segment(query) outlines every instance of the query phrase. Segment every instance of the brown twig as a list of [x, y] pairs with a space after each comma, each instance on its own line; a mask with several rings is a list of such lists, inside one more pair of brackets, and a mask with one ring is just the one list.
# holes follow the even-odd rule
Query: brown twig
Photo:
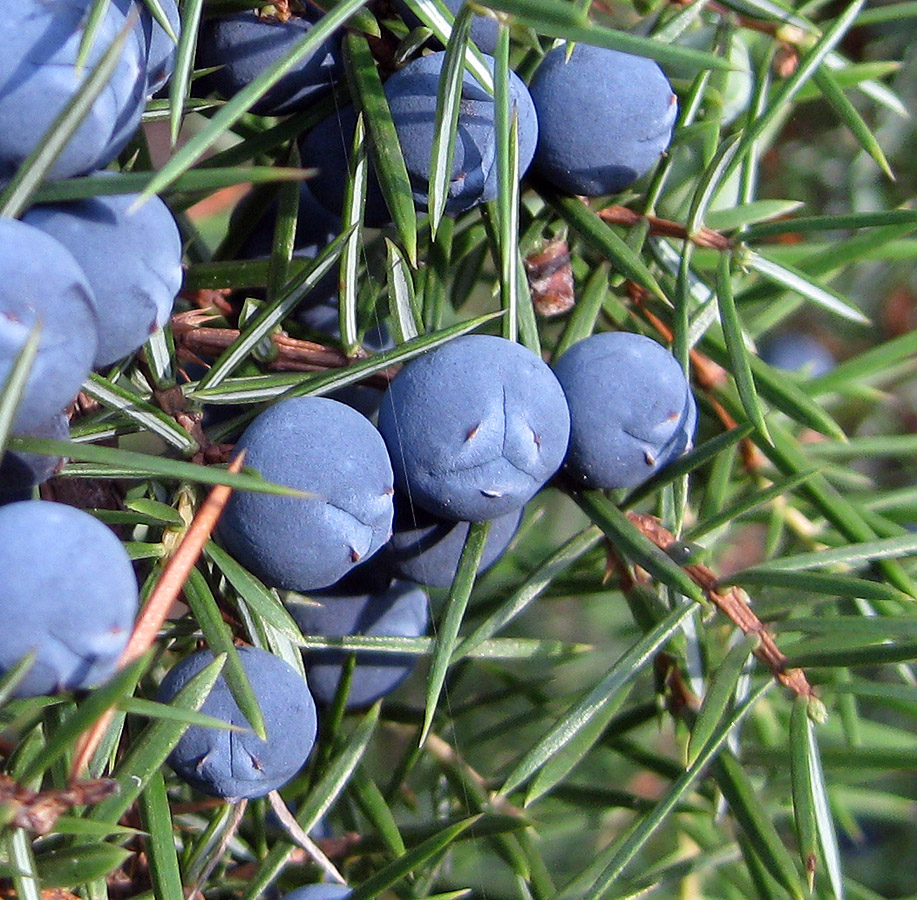
[[187, 298], [197, 309], [209, 313], [216, 312], [227, 317], [235, 315], [235, 310], [229, 299], [232, 293], [232, 288], [204, 289], [183, 292], [183, 296]]
[[[341, 352], [317, 343], [286, 338], [281, 335], [271, 335], [272, 340], [281, 352], [286, 351], [285, 356], [292, 356], [292, 361], [299, 363], [307, 363], [315, 370], [319, 370], [342, 367], [348, 364], [347, 357]], [[241, 333], [238, 329], [198, 327], [192, 329], [176, 332], [175, 336], [180, 347], [198, 356], [210, 357], [217, 356], [237, 341]], [[282, 361], [278, 359], [274, 364], [274, 368], [283, 368]]]
[[137, 357], [137, 365], [151, 387], [152, 397], [161, 410], [171, 417], [190, 434], [199, 448], [195, 460], [207, 453], [212, 443], [206, 435], [202, 427], [203, 413], [199, 410], [191, 408], [180, 386], [176, 384], [169, 387], [159, 387], [155, 376], [144, 353]]
[[704, 226], [694, 233], [689, 233], [686, 226], [674, 221], [650, 215], [640, 214], [624, 206], [613, 205], [598, 211], [598, 216], [609, 224], [633, 227], [643, 223], [649, 224], [650, 235], [688, 240], [700, 247], [724, 251], [731, 248], [731, 241], [719, 232]]
[[[226, 485], [216, 485], [202, 504], [177, 548], [165, 566], [140, 615], [119, 661], [119, 668], [123, 668], [143, 655], [154, 643], [174, 602], [179, 596], [206, 543], [209, 539], [233, 489]], [[96, 720], [78, 742], [71, 767], [70, 778], [72, 783], [85, 770], [111, 722], [113, 715], [112, 708]], [[244, 452], [237, 455], [226, 471], [235, 474], [241, 470], [244, 459]]]
[[0, 774], [0, 805], [3, 809], [3, 820], [41, 836], [51, 831], [60, 816], [75, 806], [91, 805], [99, 802], [117, 791], [117, 782], [111, 778], [90, 779], [73, 783], [66, 789], [53, 789], [37, 792], [21, 785], [8, 775]]
[[[779, 648], [773, 636], [749, 606], [745, 592], [741, 588], [731, 587], [721, 590], [715, 573], [706, 564], [685, 565], [684, 570], [704, 592], [705, 596], [739, 628], [746, 634], [755, 634], [761, 642], [754, 652], [756, 657], [769, 668], [776, 680], [796, 694], [814, 699], [817, 695], [801, 668], [787, 668], [787, 658]], [[666, 550], [676, 541], [675, 536], [663, 526], [656, 517], [646, 514], [631, 512], [626, 516], [646, 536], [661, 549]]]
[[[341, 350], [311, 341], [296, 339], [282, 333], [269, 336], [277, 351], [277, 358], [266, 364], [265, 368], [274, 371], [290, 371], [319, 372], [348, 367], [357, 358], [351, 359]], [[183, 358], [193, 360], [203, 357], [218, 356], [238, 339], [241, 333], [238, 329], [208, 327], [200, 324], [209, 317], [203, 311], [194, 311], [172, 317], [172, 328], [178, 351]], [[363, 383], [385, 388], [394, 375], [398, 368], [392, 367], [367, 377]]]

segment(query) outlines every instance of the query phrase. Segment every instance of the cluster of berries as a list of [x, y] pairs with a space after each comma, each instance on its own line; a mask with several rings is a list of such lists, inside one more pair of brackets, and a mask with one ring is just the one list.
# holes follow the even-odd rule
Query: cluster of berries
[[[527, 86], [514, 72], [509, 72], [509, 103], [518, 123], [519, 173], [529, 170], [563, 192], [591, 196], [618, 192], [647, 172], [669, 144], [677, 112], [677, 101], [663, 70], [652, 60], [594, 46], [578, 45], [570, 56], [563, 45], [546, 54]], [[198, 51], [199, 66], [214, 71], [202, 81], [201, 90], [211, 90], [226, 99], [233, 96], [288, 51], [320, 18], [321, 12], [307, 3], [299, 5], [300, 13], [283, 20], [247, 11], [209, 20], [202, 31]], [[415, 58], [386, 79], [384, 89], [418, 209], [426, 209], [436, 126], [437, 94], [446, 52], [440, 51]], [[464, 72], [446, 214], [456, 215], [497, 197], [496, 109], [492, 95], [468, 71]], [[344, 105], [300, 138], [301, 163], [319, 171], [310, 184], [311, 192], [328, 214], [341, 213], [357, 117], [354, 105]], [[331, 36], [295, 70], [287, 73], [251, 110], [262, 115], [281, 115], [306, 109], [341, 82], [344, 72], [340, 36]], [[392, 220], [374, 172], [370, 174], [364, 223], [379, 228]], [[477, 16], [471, 36], [493, 72], [497, 21]], [[416, 21], [403, 3], [401, 11], [409, 22]]]
[[[480, 570], [495, 562], [513, 539], [527, 502], [561, 470], [571, 489], [628, 487], [641, 483], [691, 446], [696, 422], [696, 404], [679, 365], [661, 345], [636, 334], [599, 334], [575, 345], [551, 367], [524, 346], [496, 337], [470, 334], [411, 360], [363, 413], [339, 400], [311, 397], [280, 401], [255, 418], [237, 443], [248, 463], [267, 479], [305, 491], [306, 497], [236, 492], [219, 526], [219, 538], [235, 557], [271, 587], [296, 592], [289, 605], [304, 634], [421, 636], [429, 624], [426, 588], [450, 585], [472, 521], [491, 521]], [[166, 204], [117, 190], [117, 175], [101, 171], [129, 144], [148, 98], [166, 84], [174, 63], [175, 42], [143, 2], [113, 0], [90, 46], [87, 72], [117, 38], [126, 43], [110, 81], [49, 171], [54, 180], [92, 174], [101, 182], [92, 199], [32, 205], [17, 219], [0, 219], [0, 378], [12, 371], [33, 330], [39, 329], [38, 352], [18, 408], [14, 432], [66, 437], [65, 408], [90, 372], [131, 355], [168, 319], [181, 284], [182, 239]], [[119, 540], [93, 516], [55, 503], [24, 499], [56, 468], [43, 457], [6, 453], [0, 482], [0, 607], [14, 623], [0, 642], [0, 671], [31, 663], [16, 688], [19, 697], [92, 687], [111, 675], [123, 653], [137, 607], [137, 583]], [[580, 44], [548, 52], [527, 84], [510, 72], [510, 105], [518, 123], [519, 172], [529, 170], [564, 193], [594, 195], [618, 192], [649, 170], [670, 141], [678, 104], [665, 76], [654, 61]], [[345, 659], [341, 652], [307, 653], [308, 684], [285, 661], [262, 650], [243, 647], [239, 656], [265, 719], [267, 741], [249, 732], [190, 727], [169, 759], [174, 769], [197, 788], [228, 799], [262, 796], [299, 772], [311, 750], [317, 729], [316, 705], [332, 703]], [[13, 178], [76, 95], [88, 0], [25, 0], [0, 21], [0, 185]], [[320, 20], [321, 11], [303, 3], [282, 19], [251, 11], [206, 19], [198, 40], [199, 88], [230, 98], [281, 56]], [[338, 232], [356, 115], [347, 105], [300, 138], [300, 157], [320, 174], [302, 194], [296, 252], [312, 257]], [[418, 208], [426, 209], [443, 52], [432, 52], [405, 65], [386, 80], [385, 91]], [[494, 97], [465, 72], [446, 213], [455, 216], [498, 196]], [[342, 80], [341, 36], [333, 36], [251, 108], [258, 115], [286, 115], [308, 107]], [[359, 654], [351, 676], [348, 706], [365, 706], [394, 689], [411, 671], [412, 656]], [[162, 682], [159, 698], [167, 702], [213, 658], [204, 650], [180, 661]], [[236, 725], [248, 724], [221, 677], [201, 710]], [[385, 225], [390, 217], [381, 190], [371, 176], [365, 224]], [[471, 37], [485, 53], [495, 50], [496, 22], [477, 16]], [[251, 257], [269, 254], [271, 228], [254, 228], [239, 254]], [[327, 331], [328, 307], [314, 304], [300, 313], [305, 326]], [[176, 3], [159, 1], [175, 34], [181, 26]]]
[[[6, 381], [34, 332], [38, 347], [13, 420], [13, 433], [61, 440], [70, 436], [65, 410], [92, 369], [110, 364], [135, 351], [168, 319], [182, 280], [182, 243], [170, 210], [158, 198], [133, 211], [136, 196], [117, 192], [116, 176], [109, 174], [100, 195], [90, 199], [32, 205], [18, 218], [0, 218], [0, 380]], [[113, 674], [126, 645], [138, 606], [138, 589], [130, 559], [115, 534], [90, 514], [61, 504], [30, 499], [33, 488], [56, 472], [60, 459], [10, 451], [4, 454], [0, 477], [0, 610], [7, 622], [0, 648], [0, 669], [7, 672], [27, 657], [32, 660], [13, 691], [17, 697], [93, 687]], [[88, 4], [79, 0], [11, 4], [0, 20], [0, 188], [51, 138], [57, 119], [75, 99], [87, 74], [122, 31], [125, 44], [110, 80], [48, 172], [55, 180], [98, 173], [123, 149], [136, 131], [147, 98], [168, 79], [175, 44], [145, 6], [122, 0], [111, 4], [99, 23], [84, 68], [76, 67], [83, 45]], [[162, 4], [175, 28], [179, 23], [177, 4]]]
[[[493, 564], [513, 540], [527, 502], [562, 466], [577, 487], [629, 486], [644, 480], [691, 445], [697, 409], [680, 367], [661, 345], [635, 335], [602, 335], [621, 340], [620, 379], [606, 377], [602, 367], [615, 366], [616, 348], [594, 339], [572, 348], [554, 373], [541, 359], [516, 343], [475, 334], [458, 339], [405, 365], [385, 394], [283, 400], [257, 416], [238, 441], [248, 464], [268, 479], [308, 492], [308, 499], [249, 493], [234, 494], [218, 527], [223, 545], [268, 585], [292, 592], [287, 605], [306, 635], [340, 637], [354, 634], [415, 637], [427, 631], [429, 602], [424, 588], [451, 585], [471, 521], [491, 522], [479, 570]], [[593, 195], [620, 191], [647, 171], [668, 145], [678, 106], [663, 71], [651, 60], [580, 45], [568, 61], [563, 46], [547, 54], [528, 86], [511, 71], [508, 96], [518, 124], [519, 171], [530, 169], [562, 192]], [[197, 87], [228, 100], [286, 53], [320, 20], [320, 10], [299, 3], [287, 19], [244, 12], [208, 19], [199, 35], [198, 68], [211, 71]], [[319, 173], [300, 192], [294, 254], [313, 258], [339, 231], [358, 111], [347, 104], [300, 137], [300, 161]], [[409, 62], [385, 80], [384, 88], [418, 209], [427, 209], [438, 91], [445, 55], [440, 50]], [[454, 216], [497, 197], [496, 113], [493, 96], [465, 72], [446, 212]], [[307, 109], [341, 82], [344, 69], [339, 35], [331, 37], [251, 107], [257, 115], [285, 115]], [[365, 706], [389, 692], [409, 675], [415, 656], [360, 652], [350, 678], [347, 706]], [[306, 653], [309, 688], [319, 704], [331, 704], [337, 691], [345, 655], [338, 650]], [[297, 318], [309, 330], [333, 334], [338, 319], [335, 278], [315, 288]], [[252, 258], [270, 255], [277, 204], [253, 225], [237, 213], [229, 229], [248, 230], [238, 256]], [[363, 222], [377, 228], [392, 221], [380, 185], [371, 170]], [[475, 16], [471, 39], [486, 55], [496, 49], [496, 20]], [[200, 787], [200, 746], [174, 765]], [[570, 140], [571, 117], [582, 124], [582, 141]], [[203, 658], [176, 667], [189, 675], [205, 664]], [[398, 8], [409, 25], [419, 24], [404, 4]], [[646, 377], [631, 379], [635, 364]], [[595, 427], [600, 408], [606, 420]]]
[[[429, 601], [424, 588], [452, 583], [471, 521], [492, 521], [479, 572], [495, 562], [511, 542], [526, 503], [561, 469], [575, 487], [626, 487], [641, 483], [691, 446], [696, 422], [695, 400], [676, 360], [658, 343], [634, 334], [604, 333], [575, 344], [552, 369], [528, 349], [498, 337], [467, 334], [413, 360], [398, 373], [382, 399], [378, 425], [346, 404], [328, 398], [306, 397], [280, 401], [258, 415], [236, 445], [265, 478], [309, 493], [306, 498], [244, 492], [234, 494], [219, 525], [219, 537], [236, 558], [269, 585], [289, 591], [288, 607], [306, 636], [341, 637], [356, 635], [419, 637], [427, 631]], [[250, 733], [190, 727], [169, 759], [175, 771], [201, 791], [232, 799], [261, 796], [292, 778], [309, 756], [317, 729], [316, 704], [328, 706], [336, 699], [347, 654], [337, 650], [309, 650], [305, 655], [308, 684], [285, 662], [265, 651], [244, 648], [240, 657], [265, 719], [267, 742]], [[346, 706], [363, 708], [389, 693], [409, 675], [416, 656], [360, 651], [350, 675]], [[167, 702], [214, 657], [206, 650], [179, 661], [161, 685], [159, 698]], [[201, 711], [240, 726], [246, 722], [222, 676]], [[618, 371], [617, 390], [603, 389], [607, 369]]]
[[[367, 634], [417, 637], [427, 626], [427, 596], [413, 586], [444, 587], [453, 581], [471, 521], [491, 521], [479, 572], [497, 560], [512, 540], [527, 502], [561, 469], [574, 489], [631, 487], [640, 484], [691, 446], [696, 424], [696, 402], [679, 364], [667, 350], [649, 338], [627, 333], [599, 333], [572, 346], [553, 369], [522, 345], [491, 335], [465, 335], [412, 360], [399, 371], [381, 400], [377, 424], [339, 401], [314, 396], [282, 400], [257, 416], [236, 445], [246, 451], [246, 462], [268, 479], [310, 493], [305, 499], [244, 491], [233, 495], [220, 522], [219, 536], [229, 551], [267, 584], [306, 596], [290, 605], [305, 634], [332, 636]], [[410, 669], [410, 657], [359, 655], [351, 686], [350, 705], [370, 703], [401, 682]], [[342, 659], [315, 653], [306, 659], [323, 703], [331, 702], [337, 686]]]
[[[32, 205], [18, 218], [0, 218], [0, 381], [6, 381], [33, 334], [37, 333], [35, 356], [15, 413], [12, 429], [15, 434], [64, 440], [70, 434], [65, 410], [93, 368], [107, 366], [136, 351], [169, 317], [182, 280], [182, 244], [177, 225], [166, 205], [156, 197], [134, 211], [135, 195], [118, 192], [117, 175], [100, 172], [126, 145], [138, 127], [147, 98], [168, 80], [175, 44], [145, 6], [122, 0], [111, 4], [99, 24], [84, 68], [76, 67], [82, 49], [88, 3], [75, 0], [10, 4], [0, 21], [0, 187], [4, 186], [52, 135], [58, 118], [72, 103], [89, 72], [122, 30], [125, 44], [111, 78], [49, 170], [55, 180], [94, 174], [108, 183], [90, 199]], [[33, 488], [54, 474], [62, 460], [8, 450], [0, 469], [0, 611], [7, 622], [0, 645], [0, 670], [7, 672], [26, 659], [30, 661], [13, 690], [16, 697], [93, 687], [113, 674], [125, 648], [138, 607], [138, 588], [129, 556], [112, 531], [90, 514], [61, 504], [31, 499]], [[179, 23], [177, 4], [162, 4], [175, 28]]]
[[467, 334], [412, 360], [399, 371], [381, 400], [377, 425], [342, 403], [318, 396], [282, 400], [259, 415], [245, 431], [236, 447], [246, 450], [246, 462], [268, 479], [312, 494], [306, 499], [247, 492], [233, 496], [219, 527], [222, 539], [231, 552], [269, 585], [301, 593], [329, 587], [380, 550], [392, 575], [435, 586], [451, 584], [469, 521], [493, 521], [492, 546], [505, 548], [514, 533], [522, 508], [561, 468], [575, 487], [608, 489], [637, 486], [690, 447], [696, 426], [696, 404], [680, 365], [663, 346], [638, 334], [599, 333], [574, 345], [552, 368], [524, 346], [495, 336]]
[[[57, 118], [75, 99], [89, 71], [120, 32], [127, 29], [126, 42], [105, 90], [96, 97], [83, 121], [48, 172], [54, 180], [87, 175], [106, 180], [90, 199], [34, 204], [17, 218], [0, 218], [0, 379], [6, 380], [33, 331], [38, 330], [37, 352], [15, 416], [14, 434], [65, 438], [68, 428], [62, 414], [92, 369], [112, 364], [137, 350], [169, 318], [182, 281], [182, 240], [172, 213], [158, 197], [138, 206], [138, 195], [123, 192], [114, 173], [100, 171], [124, 148], [137, 129], [147, 98], [169, 79], [175, 44], [143, 4], [122, 0], [108, 6], [90, 46], [86, 68], [76, 67], [82, 53], [89, 5], [85, 0], [16, 3], [0, 20], [0, 188], [47, 140]], [[55, 465], [26, 455], [6, 455], [0, 494], [6, 500], [26, 498], [35, 485], [53, 473]], [[177, 4], [162, 4], [176, 30], [179, 26]]]
[[[174, 66], [175, 42], [144, 4], [131, 0], [114, 0], [108, 5], [87, 46], [87, 17], [92, 4], [84, 0], [27, 0], [7, 5], [0, 23], [0, 133], [0, 183], [12, 177], [37, 148], [51, 137], [58, 117], [67, 109], [92, 71], [124, 29], [128, 30], [122, 51], [104, 90], [95, 98], [81, 123], [52, 166], [48, 176], [57, 179], [85, 175], [107, 167], [127, 145], [138, 128], [148, 98], [166, 83]], [[177, 0], [160, 0], [160, 6], [175, 33], [181, 28]]]

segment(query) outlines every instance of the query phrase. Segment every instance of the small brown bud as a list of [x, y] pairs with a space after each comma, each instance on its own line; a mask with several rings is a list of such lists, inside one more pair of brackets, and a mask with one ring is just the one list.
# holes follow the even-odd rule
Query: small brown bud
[[526, 257], [524, 263], [535, 309], [538, 314], [546, 317], [555, 316], [567, 311], [575, 304], [573, 275], [570, 263], [570, 255], [568, 243], [563, 238], [553, 240], [542, 249]]

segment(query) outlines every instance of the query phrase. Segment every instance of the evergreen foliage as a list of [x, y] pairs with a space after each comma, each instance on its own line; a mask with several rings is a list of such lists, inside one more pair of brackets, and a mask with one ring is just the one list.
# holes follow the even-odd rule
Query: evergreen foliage
[[[127, 359], [89, 375], [72, 413], [69, 442], [10, 434], [36, 346], [33, 335], [0, 395], [0, 441], [6, 449], [67, 458], [61, 473], [34, 493], [88, 509], [119, 534], [141, 578], [142, 616], [121, 670], [96, 690], [36, 698], [15, 697], [29, 659], [0, 680], [0, 878], [24, 900], [58, 887], [92, 900], [279, 897], [298, 887], [343, 876], [357, 900], [375, 897], [597, 900], [640, 896], [768, 900], [914, 898], [917, 861], [914, 733], [917, 722], [917, 242], [915, 135], [917, 3], [778, 0], [595, 3], [566, 0], [486, 0], [454, 17], [438, 0], [406, 0], [422, 25], [412, 28], [383, 0], [338, 0], [291, 51], [227, 101], [198, 96], [193, 44], [206, 15], [260, 5], [253, 0], [181, 0], [182, 29], [170, 84], [146, 104], [143, 127], [112, 164], [119, 177], [48, 180], [56, 158], [111, 72], [125, 35], [91, 55], [95, 68], [42, 143], [0, 192], [0, 215], [18, 218], [33, 204], [113, 193], [160, 195], [178, 219], [184, 239], [184, 286], [171, 323]], [[472, 524], [451, 586], [431, 589], [431, 637], [303, 637], [283, 601], [210, 537], [230, 490], [285, 491], [229, 461], [231, 446], [258, 412], [279, 398], [326, 394], [359, 383], [383, 386], [401, 363], [468, 332], [500, 334], [550, 359], [595, 331], [639, 332], [670, 348], [687, 373], [699, 407], [695, 447], [636, 489], [580, 492], [557, 478], [531, 501], [506, 555], [477, 576], [489, 524]], [[670, 150], [646, 176], [619, 195], [582, 201], [534, 179], [516, 180], [516, 130], [506, 102], [510, 68], [526, 81], [558, 37], [648, 56], [670, 70], [680, 107]], [[258, 735], [265, 726], [236, 644], [265, 648], [303, 671], [302, 652], [322, 646], [420, 657], [409, 680], [368, 711], [345, 708], [346, 665], [335, 703], [321, 712], [316, 747], [300, 775], [271, 797], [233, 804], [197, 794], [164, 764], [187, 726], [220, 724], [198, 711], [219, 676]], [[313, 259], [293, 254], [300, 180], [297, 137], [350, 100], [359, 108], [339, 236]], [[447, 46], [428, 212], [417, 212], [382, 87], [385, 75], [422, 42]], [[445, 216], [464, 50], [466, 66], [497, 98], [498, 199], [453, 218]], [[248, 112], [291, 65], [343, 25], [346, 81], [336, 93], [284, 119]], [[795, 329], [819, 337], [839, 362], [816, 377], [770, 367], [754, 349], [766, 336]], [[339, 334], [321, 342], [292, 313], [328, 272], [339, 277]], [[166, 670], [205, 644], [216, 656], [166, 706], [153, 700]], [[269, 259], [236, 258], [258, 217], [276, 199], [279, 212]], [[492, 73], [468, 42], [473, 10], [500, 21]], [[370, 161], [393, 220], [384, 230], [361, 228]], [[749, 85], [730, 92], [736, 41], [747, 51]], [[395, 340], [390, 350], [365, 351], [362, 336], [385, 323]], [[228, 217], [245, 184], [251, 213]], [[157, 22], [168, 22], [159, 0], [144, 0]], [[680, 39], [703, 27], [709, 45]], [[246, 298], [237, 319], [228, 293]]]

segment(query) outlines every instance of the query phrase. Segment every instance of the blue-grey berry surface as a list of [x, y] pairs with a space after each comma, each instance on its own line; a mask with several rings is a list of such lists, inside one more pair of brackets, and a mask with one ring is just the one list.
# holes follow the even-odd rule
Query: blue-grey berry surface
[[[177, 45], [153, 14], [149, 5], [143, 0], [112, 0], [112, 7], [120, 11], [125, 21], [130, 16], [135, 17], [135, 27], [143, 51], [142, 56], [145, 66], [145, 95], [152, 96], [165, 86], [174, 70]], [[181, 34], [181, 19], [177, 0], [158, 0], [161, 9], [177, 39]]]
[[[352, 596], [318, 592], [289, 604], [290, 611], [305, 635], [340, 637], [353, 635], [419, 637], [425, 635], [429, 620], [427, 595], [422, 589], [408, 582], [396, 580], [386, 590], [373, 594]], [[417, 661], [417, 655], [381, 652], [361, 651], [356, 653], [356, 662], [352, 675], [347, 701], [347, 707], [363, 707], [371, 704], [390, 693], [408, 677]], [[317, 703], [330, 706], [334, 699], [348, 653], [344, 651], [330, 650], [306, 650], [305, 657], [310, 687]]]
[[308, 885], [295, 889], [285, 894], [282, 900], [345, 900], [352, 893], [352, 889], [347, 885], [338, 883], [327, 882]]
[[0, 384], [8, 377], [36, 324], [41, 324], [37, 353], [20, 402], [14, 424], [13, 432], [26, 432], [42, 426], [71, 402], [91, 370], [98, 343], [98, 329], [91, 287], [84, 272], [73, 256], [59, 241], [40, 230], [19, 220], [0, 217]]
[[[499, 25], [498, 21], [491, 16], [475, 15], [472, 20], [470, 35], [470, 41], [485, 54], [491, 54], [495, 53]], [[395, 0], [394, 6], [405, 22], [411, 29], [416, 28], [422, 24], [421, 20], [416, 16], [404, 0]], [[444, 0], [446, 6], [456, 17], [463, 6], [464, 0]]]
[[760, 357], [770, 365], [780, 369], [796, 372], [811, 377], [823, 375], [832, 370], [836, 364], [834, 356], [825, 344], [812, 335], [800, 332], [786, 332], [769, 336], [761, 342], [759, 349]]
[[620, 192], [649, 170], [669, 145], [677, 113], [677, 100], [664, 73], [654, 60], [578, 42], [568, 62], [566, 44], [552, 49], [540, 63], [529, 84], [538, 120], [538, 145], [531, 169], [563, 193], [591, 196]]
[[638, 334], [623, 332], [601, 332], [588, 337], [569, 348], [553, 366], [567, 399], [571, 418], [570, 443], [564, 470], [574, 484], [582, 487], [607, 489], [636, 486], [647, 479], [689, 445], [696, 422], [696, 407], [683, 371], [674, 356], [657, 342]]
[[[317, 173], [309, 183], [313, 195], [327, 211], [339, 217], [343, 209], [348, 173], [348, 162], [353, 144], [356, 128], [357, 114], [353, 105], [346, 105], [321, 121], [301, 138], [299, 146], [302, 166], [316, 169]], [[364, 224], [373, 228], [381, 228], [391, 223], [392, 218], [382, 193], [374, 168], [371, 163], [368, 170]]]
[[[426, 210], [435, 128], [435, 113], [439, 78], [445, 56], [444, 50], [421, 57], [409, 63], [389, 78], [384, 87], [412, 188], [412, 194], [418, 208]], [[497, 183], [495, 109], [493, 97], [484, 90], [469, 72], [465, 71], [451, 175], [445, 211], [451, 217], [497, 197]], [[355, 132], [356, 114], [351, 105], [327, 118], [303, 137], [300, 147], [302, 165], [317, 168], [320, 174], [310, 182], [314, 195], [329, 210], [339, 213], [343, 205], [348, 160]], [[524, 174], [532, 160], [537, 142], [538, 126], [534, 105], [525, 85], [514, 72], [510, 72], [510, 101], [518, 119], [519, 171]], [[376, 175], [370, 165], [365, 220], [371, 227], [382, 227], [391, 221]], [[485, 61], [492, 71], [494, 60], [486, 55]]]
[[661, 468], [688, 451], [693, 448], [697, 429], [698, 415], [697, 403], [693, 393], [689, 389], [686, 410], [678, 429], [675, 434], [663, 447], [657, 461], [657, 468]]
[[[231, 98], [300, 43], [321, 15], [320, 10], [310, 6], [306, 15], [295, 15], [285, 21], [272, 17], [259, 15], [256, 11], [245, 11], [206, 20], [200, 32], [197, 50], [197, 64], [199, 68], [220, 67], [208, 76], [208, 83], [225, 99]], [[252, 112], [261, 115], [281, 115], [303, 110], [330, 91], [344, 75], [339, 32], [323, 41], [315, 51], [290, 70], [251, 107]]]
[[[436, 124], [437, 91], [446, 51], [425, 55], [410, 62], [386, 81], [385, 90], [417, 206], [426, 210]], [[470, 72], [464, 71], [453, 160], [445, 212], [453, 216], [480, 204], [495, 199], [497, 194], [496, 109], [493, 96], [487, 93]], [[518, 116], [518, 149], [520, 173], [524, 173], [533, 159], [538, 133], [538, 124], [532, 99], [526, 86], [514, 72], [509, 71], [510, 114]], [[485, 62], [493, 72], [494, 59], [485, 55]]]
[[325, 588], [343, 577], [356, 564], [371, 557], [390, 537], [393, 512], [393, 474], [386, 447], [375, 427], [362, 414], [337, 401], [317, 396], [282, 400], [259, 415], [244, 432], [236, 447], [246, 452], [245, 463], [269, 480], [311, 493], [307, 498], [241, 491], [234, 492], [219, 523], [219, 534], [230, 553], [270, 586], [300, 591]]
[[365, 562], [359, 564], [349, 571], [345, 576], [326, 588], [321, 590], [321, 594], [332, 596], [362, 596], [381, 593], [387, 590], [394, 580], [392, 574], [384, 564], [381, 551]]
[[0, 616], [5, 624], [0, 631], [0, 676], [33, 651], [35, 661], [15, 690], [15, 696], [34, 696], [93, 687], [110, 678], [126, 645], [138, 608], [138, 589], [130, 559], [117, 537], [109, 528], [87, 512], [51, 501], [31, 500], [0, 506]]
[[379, 428], [389, 449], [398, 487], [413, 503], [440, 517], [469, 521], [492, 519], [521, 508], [560, 467], [568, 444], [570, 419], [564, 394], [554, 374], [539, 356], [521, 345], [492, 335], [465, 335], [410, 361], [393, 379], [379, 409]]
[[[177, 44], [155, 18], [146, 4], [141, 0], [138, 4], [140, 11], [140, 26], [142, 30], [147, 51], [147, 95], [153, 95], [164, 87], [174, 71]], [[160, 6], [177, 38], [181, 37], [181, 18], [176, 0], [159, 0]]]
[[168, 207], [157, 195], [132, 210], [138, 194], [112, 194], [71, 201], [33, 206], [22, 219], [54, 238], [67, 248], [80, 265], [90, 284], [98, 323], [99, 344], [94, 359], [94, 367], [108, 365], [132, 353], [145, 343], [153, 332], [167, 323], [182, 282], [182, 241], [177, 225]]
[[[231, 800], [261, 797], [285, 784], [302, 768], [313, 747], [317, 730], [317, 718], [314, 700], [304, 679], [290, 664], [263, 649], [240, 647], [239, 657], [264, 719], [267, 741], [257, 736], [237, 704], [223, 675], [219, 676], [199, 711], [247, 730], [237, 731], [190, 725], [169, 756], [168, 762], [177, 775], [201, 792]], [[161, 683], [156, 699], [167, 703], [199, 672], [214, 659], [213, 654], [205, 649], [186, 657], [171, 669]]]
[[[77, 72], [75, 65], [88, 16], [93, 4], [90, 0], [25, 0], [4, 4], [0, 24], [0, 146], [0, 182], [9, 179], [40, 142], [114, 40], [124, 22], [124, 13], [114, 5], [109, 6], [101, 21], [85, 65]], [[145, 103], [146, 77], [146, 51], [140, 31], [128, 35], [121, 57], [104, 90], [96, 97], [84, 119], [51, 167], [50, 178], [63, 178], [86, 174], [104, 167], [120, 152], [137, 129]]]
[[[46, 481], [58, 472], [64, 461], [62, 457], [32, 453], [7, 449], [0, 460], [0, 504], [23, 500], [31, 499], [32, 489]], [[59, 413], [46, 422], [31, 430], [18, 436], [50, 439], [62, 441], [68, 440], [70, 435], [69, 420], [65, 414]]]
[[[397, 577], [430, 587], [448, 587], [453, 582], [468, 532], [470, 523], [440, 518], [410, 504], [402, 494], [396, 497], [396, 511], [392, 537], [380, 553], [382, 563]], [[517, 532], [523, 513], [522, 508], [491, 520], [478, 572], [484, 572], [501, 557]]]

